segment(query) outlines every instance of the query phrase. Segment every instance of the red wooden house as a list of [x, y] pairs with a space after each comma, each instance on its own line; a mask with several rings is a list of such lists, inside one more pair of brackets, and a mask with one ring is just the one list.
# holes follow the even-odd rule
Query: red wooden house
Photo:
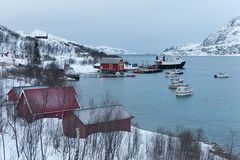
[[18, 98], [19, 100], [21, 94], [23, 90], [23, 89], [30, 88], [47, 88], [47, 86], [20, 86], [16, 87], [13, 87], [7, 94], [7, 100], [10, 101], [14, 101], [14, 102], [18, 101]]
[[25, 120], [30, 123], [36, 120], [43, 118], [62, 118], [65, 112], [70, 111], [72, 111], [80, 108], [80, 104], [77, 100], [76, 95], [77, 95], [75, 89], [72, 87], [58, 87], [54, 88], [31, 88], [23, 89], [21, 96], [17, 104], [16, 110], [17, 112], [17, 116], [20, 118]]
[[100, 66], [101, 71], [106, 72], [113, 73], [117, 72], [121, 72], [124, 71], [124, 62], [122, 58], [116, 57], [104, 57], [101, 59]]
[[131, 127], [131, 119], [132, 117], [130, 113], [124, 110], [122, 106], [104, 106], [106, 107], [101, 107], [77, 110], [72, 112], [68, 112], [64, 115], [62, 123], [63, 125], [63, 131], [66, 137], [76, 138], [77, 136], [77, 129], [79, 129], [79, 137], [81, 138], [85, 138], [89, 135], [94, 133], [101, 132], [123, 131], [129, 131], [130, 133]]

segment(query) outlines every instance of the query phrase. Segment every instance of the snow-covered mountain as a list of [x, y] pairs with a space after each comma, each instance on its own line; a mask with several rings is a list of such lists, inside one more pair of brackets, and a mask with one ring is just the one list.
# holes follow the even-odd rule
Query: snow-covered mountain
[[238, 16], [229, 21], [228, 23], [214, 33], [210, 34], [202, 43], [198, 44], [188, 44], [182, 45], [178, 47], [172, 47], [164, 50], [163, 52], [164, 54], [179, 55], [188, 55], [193, 56], [198, 55], [196, 56], [215, 55], [240, 55], [240, 16]]
[[114, 48], [106, 46], [95, 46], [97, 47], [92, 47], [92, 48], [97, 50], [101, 52], [103, 52], [110, 55], [115, 55], [130, 54], [137, 54], [135, 53], [134, 52], [123, 49], [118, 48]]

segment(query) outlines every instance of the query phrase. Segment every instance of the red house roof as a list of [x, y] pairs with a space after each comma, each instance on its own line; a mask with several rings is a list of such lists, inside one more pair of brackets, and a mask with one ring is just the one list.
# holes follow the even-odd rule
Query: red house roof
[[119, 64], [121, 60], [122, 62], [123, 60], [123, 59], [118, 57], [103, 57], [101, 60], [100, 64]]
[[12, 88], [7, 94], [8, 96], [11, 91], [13, 91], [19, 98], [21, 94], [23, 90], [23, 89], [30, 88], [47, 88], [47, 86], [20, 86], [16, 87], [16, 86]]
[[22, 94], [25, 98], [28, 107], [32, 115], [33, 114], [44, 114], [58, 112], [63, 111], [67, 111], [77, 109], [81, 108], [80, 107], [76, 97], [77, 94], [74, 88], [75, 87], [65, 87], [59, 88], [61, 87], [58, 87], [54, 88], [30, 88], [24, 89]]

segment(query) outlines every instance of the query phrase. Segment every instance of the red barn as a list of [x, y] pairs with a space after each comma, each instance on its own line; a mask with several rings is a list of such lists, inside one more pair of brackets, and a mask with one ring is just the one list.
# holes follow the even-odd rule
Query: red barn
[[104, 72], [110, 72], [108, 73], [120, 72], [124, 71], [124, 63], [122, 58], [114, 57], [103, 57], [100, 63], [100, 69]]
[[19, 100], [21, 94], [23, 90], [23, 89], [30, 88], [47, 88], [47, 86], [20, 86], [16, 87], [13, 87], [7, 94], [7, 100], [10, 101], [14, 101], [14, 102], [18, 101], [18, 98]]
[[76, 138], [77, 136], [77, 128], [79, 128], [80, 133], [79, 137], [82, 138], [86, 138], [88, 135], [99, 132], [123, 131], [131, 131], [131, 119], [132, 117], [130, 113], [124, 110], [122, 106], [104, 106], [106, 107], [102, 107], [83, 109], [77, 110], [72, 112], [68, 112], [64, 115], [62, 123], [63, 125], [63, 131], [66, 137]]
[[62, 118], [65, 112], [75, 110], [80, 108], [80, 106], [77, 100], [76, 95], [77, 95], [75, 90], [74, 87], [58, 87], [54, 88], [31, 88], [23, 89], [21, 96], [17, 104], [16, 111], [17, 109], [17, 116], [22, 119], [26, 120], [26, 121], [31, 123], [35, 120], [43, 118]]

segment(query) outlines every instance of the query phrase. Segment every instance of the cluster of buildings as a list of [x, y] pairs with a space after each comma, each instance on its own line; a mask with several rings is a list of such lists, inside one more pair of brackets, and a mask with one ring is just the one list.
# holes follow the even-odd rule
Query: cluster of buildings
[[7, 100], [16, 103], [15, 109], [17, 117], [24, 120], [29, 123], [32, 123], [37, 120], [45, 118], [58, 118], [62, 120], [62, 125], [65, 136], [73, 138], [78, 138], [76, 137], [84, 138], [88, 137], [88, 135], [99, 132], [126, 131], [131, 131], [131, 114], [124, 109], [122, 105], [116, 105], [106, 106], [91, 108], [82, 108], [77, 98], [77, 93], [74, 87], [56, 87], [50, 88], [46, 86], [23, 86], [19, 87], [13, 87], [7, 94]]

